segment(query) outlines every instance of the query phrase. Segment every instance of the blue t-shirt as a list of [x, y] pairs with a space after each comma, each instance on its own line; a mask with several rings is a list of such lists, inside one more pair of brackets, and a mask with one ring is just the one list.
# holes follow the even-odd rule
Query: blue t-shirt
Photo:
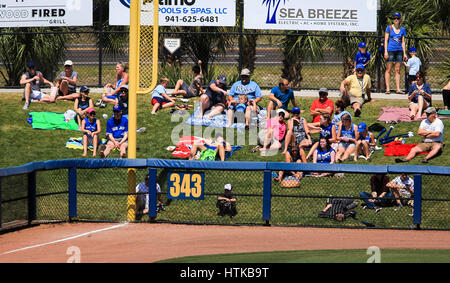
[[[425, 83], [424, 83], [421, 89], [427, 93], [430, 94], [432, 93], [432, 91], [429, 84]], [[415, 91], [419, 89], [417, 86], [417, 84], [412, 84], [409, 90], [409, 95], [410, 95]], [[413, 97], [412, 102], [413, 102], [417, 103], [418, 99], [418, 96], [421, 94], [417, 94]], [[430, 100], [426, 97], [424, 95], [424, 99], [429, 103], [430, 103]]]
[[152, 99], [155, 98], [163, 98], [161, 99], [165, 98], [161, 95], [164, 93], [168, 93], [167, 92], [164, 86], [160, 85], [158, 85], [154, 90], [152, 94]]
[[419, 72], [421, 64], [422, 64], [420, 59], [417, 57], [411, 57], [407, 62], [407, 66], [411, 68], [409, 70], [409, 75], [414, 76]]
[[233, 97], [235, 101], [239, 101], [239, 95], [244, 94], [248, 96], [248, 100], [253, 99], [253, 100], [257, 98], [262, 96], [261, 90], [259, 86], [256, 82], [252, 81], [245, 85], [243, 85], [241, 81], [236, 81], [231, 88], [229, 95]]
[[120, 122], [116, 124], [114, 118], [112, 117], [107, 121], [107, 125], [106, 134], [111, 134], [115, 138], [123, 138], [126, 132], [127, 133], [128, 131], [128, 121], [125, 117], [121, 117], [121, 118]]
[[371, 56], [370, 52], [360, 53], [362, 52], [358, 51], [355, 57], [355, 60], [356, 64], [366, 64], [370, 61], [371, 57]]
[[97, 120], [95, 117], [93, 123], [90, 123], [89, 119], [87, 118], [85, 118], [84, 121], [85, 121], [85, 125], [84, 129], [93, 132], [97, 131]]
[[293, 100], [295, 99], [293, 90], [290, 88], [285, 91], [286, 92], [281, 92], [280, 86], [279, 88], [278, 86], [272, 88], [271, 93], [274, 94], [275, 98], [277, 98], [282, 104], [281, 108], [285, 110], [289, 109], [288, 108], [289, 101]]
[[332, 123], [335, 124], [339, 123], [341, 121], [342, 117], [344, 114], [348, 114], [351, 118], [353, 116], [347, 111], [345, 110], [338, 114], [335, 114], [332, 120]]
[[400, 27], [400, 31], [397, 35], [394, 31], [394, 30], [393, 26], [389, 26], [386, 28], [386, 32], [389, 33], [389, 38], [388, 42], [387, 51], [403, 51], [402, 42], [402, 37], [406, 37], [406, 31], [404, 27]]

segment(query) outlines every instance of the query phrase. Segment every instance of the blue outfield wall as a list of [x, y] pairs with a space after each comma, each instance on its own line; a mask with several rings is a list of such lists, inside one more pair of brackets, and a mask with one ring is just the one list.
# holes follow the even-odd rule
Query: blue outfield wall
[[[414, 203], [414, 214], [413, 223], [419, 227], [421, 223], [422, 193], [422, 175], [435, 175], [450, 176], [450, 167], [432, 166], [388, 165], [370, 165], [336, 164], [331, 165], [275, 162], [222, 162], [151, 159], [70, 159], [66, 160], [58, 160], [34, 162], [26, 164], [22, 166], [6, 168], [0, 168], [0, 178], [18, 175], [28, 175], [28, 193], [29, 221], [35, 220], [36, 200], [36, 171], [68, 169], [69, 213], [69, 220], [77, 216], [77, 169], [122, 168], [149, 168], [150, 180], [150, 197], [149, 217], [156, 217], [156, 168], [177, 169], [208, 170], [237, 171], [259, 171], [264, 174], [263, 203], [262, 219], [267, 223], [271, 220], [272, 194], [272, 180], [271, 171], [295, 171], [370, 174], [382, 173], [389, 174], [395, 174], [406, 173], [414, 175], [415, 186]], [[8, 189], [0, 186], [0, 190]]]

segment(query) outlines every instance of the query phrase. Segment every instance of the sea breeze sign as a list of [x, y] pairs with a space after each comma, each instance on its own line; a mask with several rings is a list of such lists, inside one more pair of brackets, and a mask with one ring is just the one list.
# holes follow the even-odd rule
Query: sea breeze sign
[[92, 26], [93, 22], [93, 11], [92, 0], [6, 0], [0, 0], [0, 27], [36, 27], [59, 26]]
[[244, 29], [299, 30], [340, 31], [375, 32], [377, 27], [377, 0], [347, 0], [343, 1], [329, 0], [246, 0], [244, 3]]
[[[236, 18], [236, 11], [235, 0], [159, 0], [159, 26], [235, 26]], [[110, 0], [110, 25], [129, 25], [130, 21], [130, 0]], [[148, 6], [154, 3], [146, 4], [144, 0], [144, 4], [141, 4], [141, 9], [144, 14], [148, 10]], [[141, 24], [147, 24], [142, 21], [142, 13], [141, 16]]]

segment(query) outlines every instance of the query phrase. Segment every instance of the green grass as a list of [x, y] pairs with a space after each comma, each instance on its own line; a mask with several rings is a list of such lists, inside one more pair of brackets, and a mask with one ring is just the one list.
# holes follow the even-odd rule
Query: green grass
[[[165, 212], [158, 214], [158, 220], [201, 223], [253, 223], [262, 224], [262, 189], [263, 177], [262, 172], [206, 171], [205, 189], [207, 194], [204, 201], [173, 201]], [[64, 148], [69, 137], [81, 137], [80, 132], [64, 130], [33, 130], [26, 120], [27, 112], [22, 110], [22, 96], [20, 92], [0, 94], [0, 110], [0, 145], [2, 149], [0, 160], [0, 168], [18, 166], [35, 161], [81, 158], [82, 151]], [[369, 175], [345, 174], [345, 178], [303, 178], [301, 188], [288, 189], [280, 188], [278, 183], [273, 183], [273, 195], [281, 195], [272, 198], [272, 215], [271, 223], [277, 225], [309, 225], [362, 226], [358, 221], [350, 220], [340, 223], [325, 219], [318, 219], [317, 214], [324, 206], [325, 198], [298, 198], [299, 195], [334, 196], [350, 196], [358, 197], [360, 191], [369, 190]], [[121, 221], [126, 219], [126, 196], [114, 195], [95, 196], [88, 194], [93, 192], [108, 193], [127, 193], [126, 169], [113, 169], [78, 170], [78, 189], [82, 194], [78, 194], [78, 217], [84, 219]], [[171, 141], [171, 132], [180, 125], [180, 120], [172, 121], [168, 110], [164, 110], [155, 115], [150, 115], [151, 106], [150, 95], [138, 95], [137, 127], [147, 127], [147, 132], [137, 134], [137, 158], [175, 159], [165, 148], [170, 145], [174, 145], [176, 141]], [[360, 219], [374, 223], [378, 227], [395, 227], [408, 228], [412, 223], [409, 207], [394, 213], [392, 208], [383, 209], [378, 215], [370, 211], [365, 211], [358, 207], [357, 212]], [[216, 217], [217, 211], [215, 205], [215, 196], [223, 191], [223, 185], [228, 182], [234, 183], [237, 194], [249, 194], [244, 196], [239, 196], [238, 216], [234, 219]], [[422, 227], [449, 228], [450, 218], [450, 206], [447, 202], [429, 201], [423, 203], [423, 220]], [[67, 219], [68, 206], [66, 193], [38, 198], [38, 219]], [[37, 172], [38, 194], [61, 192], [67, 192], [67, 170]], [[449, 177], [424, 176], [423, 186], [424, 198], [448, 199], [448, 189]], [[381, 106], [396, 106], [407, 107], [408, 103], [405, 97], [405, 101], [389, 100], [378, 100], [365, 106], [362, 117], [354, 119], [355, 124], [363, 121], [370, 125], [376, 122]], [[235, 152], [230, 161], [265, 161], [283, 162], [285, 157], [280, 154], [275, 156], [263, 157], [250, 151], [254, 144], [249, 144], [249, 138], [246, 133], [243, 148]], [[2, 183], [3, 194], [2, 200], [19, 197], [21, 189], [26, 187], [26, 178], [21, 176], [14, 178], [3, 178]], [[62, 113], [69, 109], [73, 109], [73, 102], [62, 102], [51, 104], [32, 103], [29, 111], [46, 111]], [[375, 152], [371, 163], [360, 159], [357, 164], [366, 165], [382, 165], [395, 164], [394, 157], [384, 156], [384, 150]], [[392, 134], [398, 134], [410, 131], [416, 133], [419, 122], [396, 124]], [[443, 155], [429, 161], [431, 166], [450, 166], [449, 150], [444, 150]], [[313, 98], [298, 97], [297, 101], [302, 109], [309, 109]], [[158, 179], [164, 192], [167, 187], [165, 181], [167, 170], [158, 169]], [[203, 135], [208, 129], [204, 127], [186, 127], [192, 131], [187, 135]], [[97, 110], [97, 118], [105, 113], [111, 117], [112, 107]], [[138, 169], [137, 174], [138, 183], [146, 175], [147, 169]], [[408, 143], [420, 142], [420, 137], [416, 136], [407, 139]], [[101, 135], [105, 135], [106, 121], [101, 117], [102, 131]], [[408, 164], [421, 165], [419, 156]], [[445, 128], [450, 129], [450, 119], [444, 119]], [[100, 93], [94, 93], [90, 96], [95, 100], [100, 97]], [[119, 158], [118, 152], [112, 152], [110, 158]], [[23, 209], [17, 205], [16, 209], [8, 209], [8, 213]], [[449, 131], [445, 131], [444, 140], [449, 140]], [[260, 105], [266, 106], [267, 101], [266, 96]], [[434, 106], [442, 106], [442, 101], [436, 101]], [[17, 188], [8, 193], [4, 188]], [[311, 120], [307, 110], [303, 116]], [[3, 213], [3, 218], [10, 217]], [[93, 158], [89, 155], [86, 159]]]
[[[268, 252], [248, 253], [222, 254], [199, 256], [193, 256], [169, 259], [158, 262], [161, 263], [366, 263], [374, 254], [367, 254], [367, 250], [358, 250], [325, 250], [303, 251], [286, 251]], [[380, 263], [450, 263], [450, 250], [428, 250], [406, 249], [380, 249]]]

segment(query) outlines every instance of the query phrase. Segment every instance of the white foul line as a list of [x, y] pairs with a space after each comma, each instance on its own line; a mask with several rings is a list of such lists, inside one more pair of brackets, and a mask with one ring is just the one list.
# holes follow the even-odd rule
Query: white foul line
[[92, 234], [101, 232], [118, 228], [122, 227], [128, 224], [129, 223], [124, 223], [122, 224], [121, 224], [102, 229], [84, 233], [82, 234], [66, 238], [41, 244], [31, 246], [10, 251], [2, 253], [1, 255], [4, 255], [13, 253], [21, 251], [30, 249], [44, 246], [53, 244], [70, 240], [86, 236]]

